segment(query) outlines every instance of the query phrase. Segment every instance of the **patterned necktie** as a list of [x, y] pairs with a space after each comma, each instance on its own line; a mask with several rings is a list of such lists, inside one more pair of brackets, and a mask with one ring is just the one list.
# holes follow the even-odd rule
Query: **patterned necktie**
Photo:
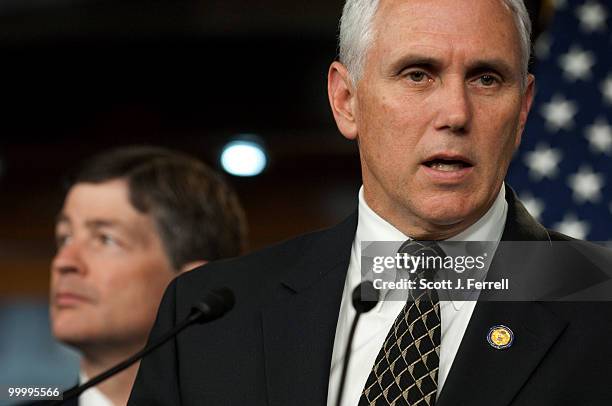
[[[359, 406], [407, 406], [419, 406], [434, 405], [436, 399], [441, 333], [441, 322], [438, 293], [434, 290], [410, 290], [410, 296], [406, 303], [394, 322], [377, 357], [360, 399]], [[422, 241], [408, 240], [397, 251], [412, 256], [433, 257], [445, 257], [443, 250], [435, 243]], [[412, 276], [433, 280], [434, 269], [420, 267]]]

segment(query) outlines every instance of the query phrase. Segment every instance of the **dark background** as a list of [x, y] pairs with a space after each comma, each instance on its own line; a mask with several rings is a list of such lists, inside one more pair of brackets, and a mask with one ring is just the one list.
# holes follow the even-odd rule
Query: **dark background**
[[[241, 196], [249, 218], [251, 250], [340, 220], [353, 210], [360, 181], [359, 162], [355, 144], [344, 140], [337, 130], [327, 103], [326, 84], [327, 68], [336, 55], [336, 30], [343, 2], [338, 0], [278, 1], [54, 0], [10, 0], [0, 4], [1, 105], [0, 118], [0, 295], [46, 295], [49, 263], [54, 251], [53, 234], [54, 220], [63, 200], [62, 176], [83, 159], [106, 148], [137, 143], [162, 145], [191, 153], [219, 170], [218, 155], [224, 143], [239, 133], [256, 133], [265, 141], [270, 159], [269, 168], [256, 178], [227, 178]], [[538, 33], [541, 29], [539, 1], [528, 1]]]

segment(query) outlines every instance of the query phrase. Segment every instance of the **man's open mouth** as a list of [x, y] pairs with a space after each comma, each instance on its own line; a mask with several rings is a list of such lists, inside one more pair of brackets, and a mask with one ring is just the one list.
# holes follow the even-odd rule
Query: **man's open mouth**
[[447, 172], [458, 171], [465, 168], [468, 168], [473, 166], [470, 162], [460, 159], [441, 159], [434, 159], [424, 162], [423, 164], [428, 167], [440, 171]]

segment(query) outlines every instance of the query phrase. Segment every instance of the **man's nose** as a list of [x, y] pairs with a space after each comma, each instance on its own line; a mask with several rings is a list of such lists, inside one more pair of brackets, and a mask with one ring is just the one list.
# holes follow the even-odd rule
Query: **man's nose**
[[436, 130], [446, 130], [456, 134], [465, 134], [469, 129], [472, 112], [467, 88], [463, 80], [452, 80], [444, 84], [439, 91], [439, 96], [436, 100], [438, 104], [438, 112], [435, 123]]
[[52, 262], [51, 267], [52, 271], [60, 274], [71, 273], [82, 273], [86, 270], [82, 257], [80, 245], [74, 241], [60, 246]]

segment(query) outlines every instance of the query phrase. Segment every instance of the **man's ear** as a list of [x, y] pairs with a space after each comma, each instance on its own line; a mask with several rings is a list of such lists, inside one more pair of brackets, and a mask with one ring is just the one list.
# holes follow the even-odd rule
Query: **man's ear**
[[339, 130], [346, 138], [352, 140], [356, 139], [358, 131], [355, 117], [356, 109], [356, 93], [346, 67], [338, 61], [331, 63], [328, 74], [328, 94], [329, 100], [334, 117]]
[[533, 74], [528, 74], [528, 81], [523, 95], [521, 109], [519, 119], [519, 125], [518, 132], [515, 143], [515, 151], [519, 147], [523, 133], [530, 109], [531, 109], [535, 93], [535, 78]]
[[192, 261], [187, 263], [183, 265], [179, 271], [179, 274], [181, 274], [192, 270], [200, 266], [204, 265], [209, 261], [203, 260], [195, 260], [197, 261]]

